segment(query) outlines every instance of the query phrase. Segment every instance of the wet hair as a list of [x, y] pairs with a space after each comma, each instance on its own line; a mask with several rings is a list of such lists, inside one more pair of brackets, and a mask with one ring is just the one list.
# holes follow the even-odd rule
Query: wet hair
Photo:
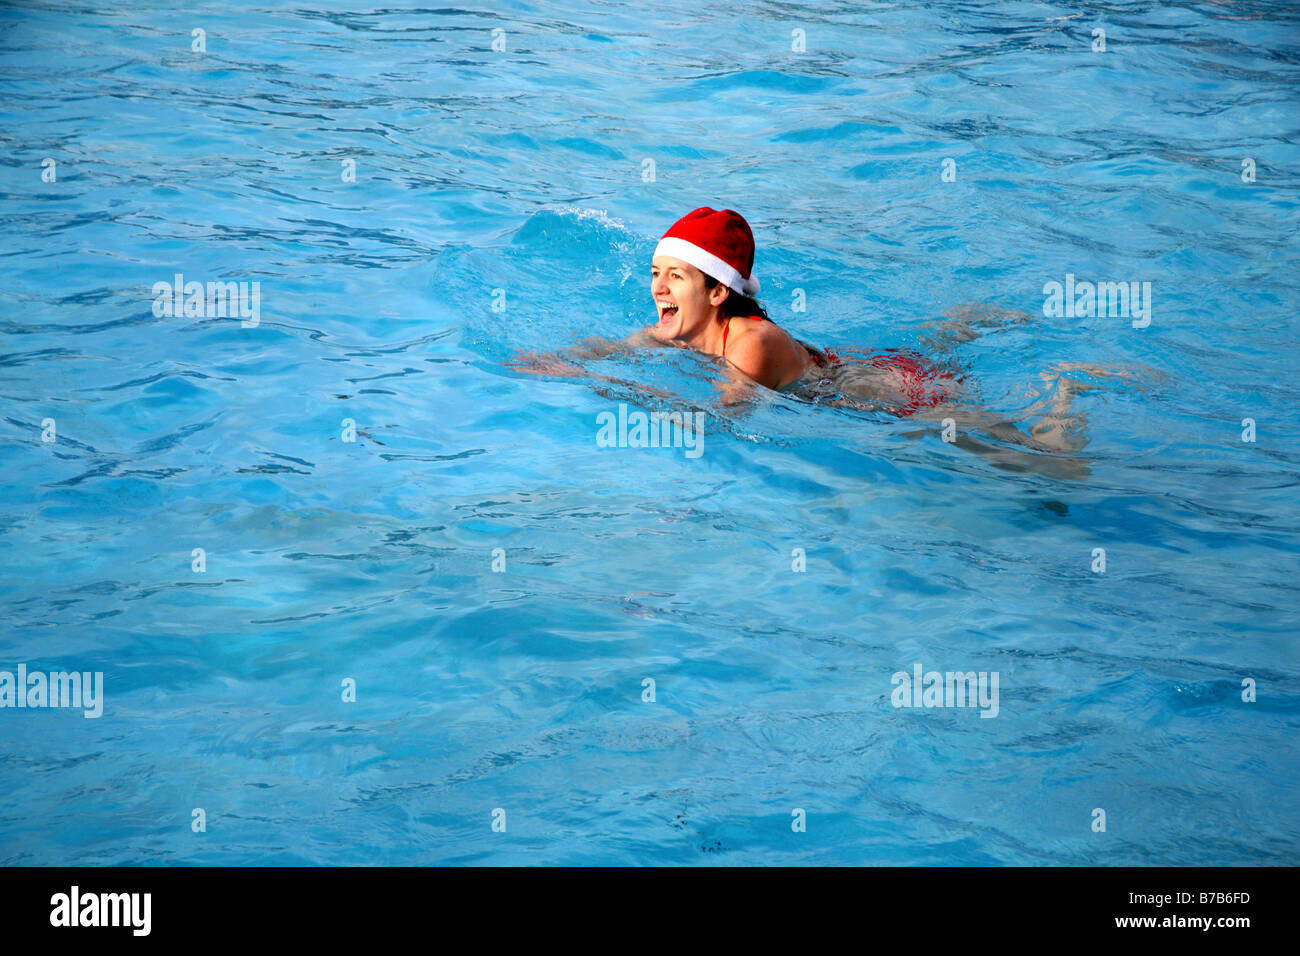
[[[764, 308], [754, 298], [736, 293], [733, 288], [722, 305], [723, 315], [730, 317], [745, 317], [757, 315], [770, 320]], [[704, 279], [706, 293], [721, 283], [712, 276], [705, 274]]]

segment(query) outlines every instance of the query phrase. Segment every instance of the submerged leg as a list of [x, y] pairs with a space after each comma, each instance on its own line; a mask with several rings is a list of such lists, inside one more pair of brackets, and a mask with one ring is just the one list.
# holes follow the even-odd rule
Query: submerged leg
[[[950, 417], [958, 424], [958, 431], [952, 445], [980, 456], [999, 469], [1019, 473], [1036, 473], [1060, 479], [1081, 480], [1090, 476], [1089, 459], [1061, 455], [1062, 449], [1026, 433], [1004, 418], [999, 418], [977, 409], [935, 409], [924, 418], [940, 420]], [[973, 437], [971, 432], [977, 432], [1019, 447], [992, 444]], [[907, 438], [918, 438], [935, 432], [931, 429], [919, 429], [903, 433]]]
[[[1025, 412], [1017, 420], [1022, 421], [1042, 410], [1043, 406], [1050, 402], [1051, 408], [1029, 429], [1032, 435], [1053, 450], [1071, 452], [1080, 450], [1087, 444], [1085, 415], [1073, 412], [1072, 401], [1077, 394], [1097, 388], [1107, 379], [1121, 379], [1137, 385], [1146, 377], [1162, 378], [1154, 369], [1131, 369], [1103, 366], [1079, 362], [1060, 362], [1052, 369], [1041, 371], [1040, 376], [1047, 387], [1055, 386], [1054, 394]], [[1081, 373], [1094, 381], [1063, 375], [1067, 372]]]
[[1028, 313], [975, 303], [952, 307], [945, 313], [943, 319], [922, 323], [920, 328], [926, 331], [919, 339], [920, 344], [934, 351], [947, 352], [956, 346], [980, 337], [982, 331], [993, 331], [1033, 321], [1033, 316]]
[[1054, 379], [1056, 386], [1050, 411], [1030, 427], [1030, 432], [1036, 439], [1055, 451], [1070, 452], [1079, 451], [1087, 444], [1086, 421], [1082, 414], [1072, 414], [1072, 400], [1076, 393], [1096, 387], [1044, 371], [1040, 375], [1049, 387]]

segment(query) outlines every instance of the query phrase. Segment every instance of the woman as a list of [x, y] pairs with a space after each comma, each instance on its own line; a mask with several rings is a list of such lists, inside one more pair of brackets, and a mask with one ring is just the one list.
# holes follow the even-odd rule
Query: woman
[[755, 246], [750, 226], [738, 212], [700, 207], [674, 223], [657, 245], [651, 265], [651, 288], [660, 321], [646, 330], [655, 340], [678, 343], [727, 360], [723, 368], [732, 373], [728, 399], [744, 393], [752, 382], [778, 391], [789, 386], [830, 382], [847, 388], [849, 398], [867, 399], [902, 416], [956, 399], [961, 380], [914, 355], [894, 352], [865, 356], [845, 382], [840, 359], [797, 339], [775, 324], [753, 298], [761, 284], [752, 274]]
[[[1078, 451], [1086, 442], [1068, 405], [1074, 391], [1087, 387], [1060, 376], [1055, 393], [1024, 415], [1037, 414], [1050, 401], [1051, 411], [1026, 435], [1004, 417], [993, 416], [964, 400], [963, 376], [944, 369], [916, 354], [897, 350], [853, 354], [852, 362], [796, 339], [774, 322], [753, 297], [761, 287], [753, 272], [755, 246], [750, 226], [738, 212], [700, 207], [675, 222], [659, 241], [651, 261], [651, 290], [659, 320], [622, 343], [598, 341], [574, 357], [600, 358], [627, 347], [657, 344], [690, 348], [723, 359], [725, 401], [734, 402], [760, 386], [825, 403], [934, 420], [952, 418], [955, 424], [972, 426], [997, 437], [1045, 451]], [[590, 375], [572, 364], [530, 355], [513, 367], [544, 373]], [[1007, 458], [1000, 450], [960, 435], [954, 443], [998, 460]], [[1072, 367], [1103, 375], [1106, 371], [1076, 364]], [[1044, 371], [1045, 385], [1059, 377]]]

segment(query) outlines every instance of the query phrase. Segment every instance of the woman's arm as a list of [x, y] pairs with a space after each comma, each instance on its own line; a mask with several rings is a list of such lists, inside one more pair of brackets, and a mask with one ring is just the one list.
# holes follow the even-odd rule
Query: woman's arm
[[574, 364], [571, 360], [592, 359], [602, 359], [615, 355], [629, 354], [636, 348], [663, 344], [644, 328], [622, 340], [612, 340], [594, 336], [582, 340], [580, 344], [554, 353], [541, 353], [530, 351], [517, 353], [515, 362], [507, 363], [507, 367], [534, 374], [574, 375], [585, 377], [599, 377]]
[[[662, 346], [666, 344], [650, 335], [648, 329], [642, 329], [623, 340], [611, 340], [595, 337], [584, 339], [581, 346], [574, 346], [555, 353], [518, 352], [514, 361], [505, 363], [506, 367], [528, 373], [594, 379], [652, 394], [662, 398], [672, 398], [668, 394], [640, 383], [592, 372], [569, 360], [600, 359], [617, 354], [629, 354], [638, 346]], [[597, 391], [609, 397], [607, 390], [598, 387]]]

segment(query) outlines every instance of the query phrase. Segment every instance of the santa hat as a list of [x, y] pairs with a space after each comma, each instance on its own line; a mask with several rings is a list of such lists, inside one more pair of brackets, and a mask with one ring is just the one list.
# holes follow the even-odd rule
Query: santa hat
[[752, 275], [755, 247], [752, 232], [746, 220], [737, 212], [727, 209], [718, 211], [708, 207], [699, 207], [680, 219], [669, 228], [656, 247], [654, 256], [669, 256], [682, 260], [724, 284], [736, 293], [753, 297], [760, 289], [759, 280]]

